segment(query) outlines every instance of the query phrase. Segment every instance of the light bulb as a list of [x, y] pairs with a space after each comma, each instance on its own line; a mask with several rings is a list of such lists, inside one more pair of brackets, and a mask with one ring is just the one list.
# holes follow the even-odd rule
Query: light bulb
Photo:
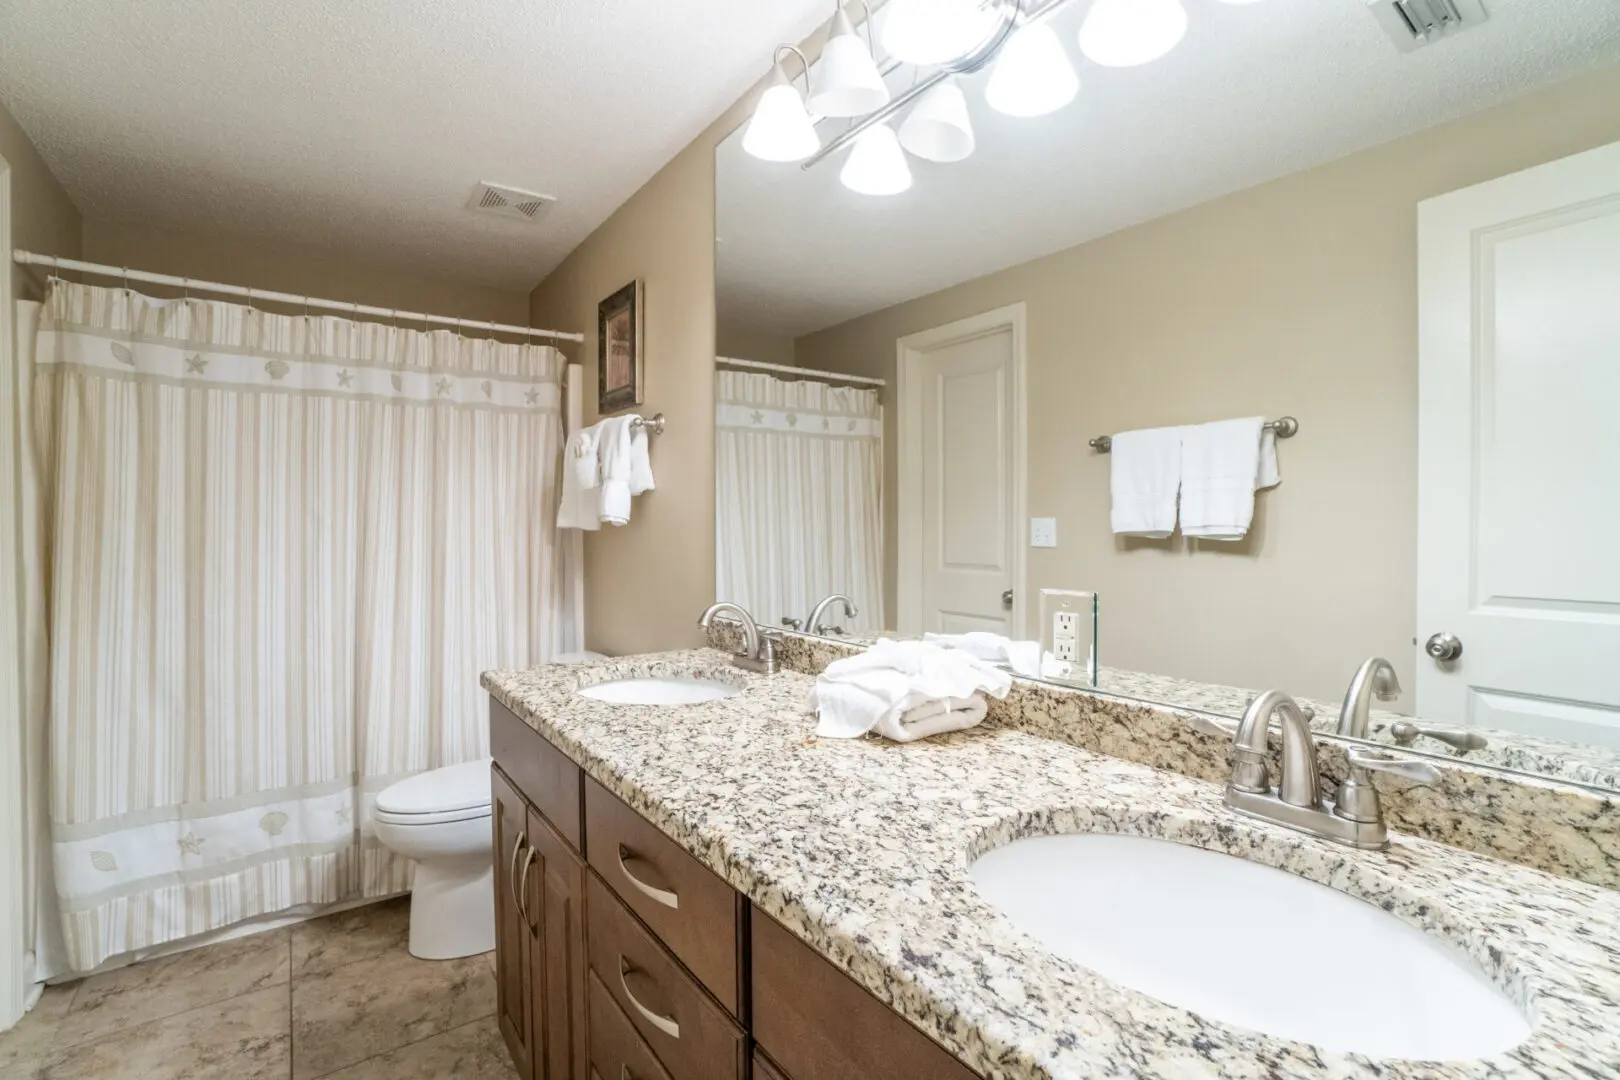
[[822, 53], [817, 69], [816, 87], [809, 98], [809, 107], [823, 116], [850, 117], [861, 116], [880, 108], [889, 101], [890, 95], [866, 42], [856, 34], [841, 6], [835, 14], [830, 34]]
[[995, 63], [986, 91], [986, 100], [996, 110], [1012, 116], [1029, 117], [1044, 115], [1070, 103], [1078, 91], [1079, 81], [1055, 32], [1044, 23], [1032, 23], [1020, 28], [1005, 45]]
[[916, 156], [932, 161], [946, 163], [963, 160], [973, 152], [975, 141], [965, 97], [955, 77], [951, 76], [931, 88], [922, 95], [900, 126], [898, 137], [903, 148]]
[[897, 194], [910, 188], [912, 179], [905, 155], [894, 131], [884, 122], [869, 128], [856, 137], [851, 152], [840, 173], [840, 181], [854, 192], [870, 195], [886, 195]]
[[772, 162], [791, 162], [803, 160], [819, 149], [820, 141], [798, 91], [788, 81], [779, 64], [776, 69], [777, 81], [764, 92], [744, 133], [743, 149], [752, 156]]
[[891, 0], [882, 9], [881, 44], [890, 57], [919, 66], [936, 66], [965, 56], [986, 41], [999, 22], [995, 9], [979, 0]]
[[1079, 46], [1089, 59], [1103, 66], [1122, 67], [1144, 64], [1165, 55], [1183, 38], [1187, 28], [1187, 14], [1179, 0], [1095, 0], [1079, 31]]

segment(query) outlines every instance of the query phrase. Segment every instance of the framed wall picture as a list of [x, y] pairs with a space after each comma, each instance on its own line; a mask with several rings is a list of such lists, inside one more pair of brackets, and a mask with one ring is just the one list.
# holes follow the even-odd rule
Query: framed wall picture
[[643, 345], [642, 322], [643, 306], [642, 283], [638, 278], [601, 302], [598, 309], [599, 387], [598, 414], [607, 415], [641, 404], [643, 400]]

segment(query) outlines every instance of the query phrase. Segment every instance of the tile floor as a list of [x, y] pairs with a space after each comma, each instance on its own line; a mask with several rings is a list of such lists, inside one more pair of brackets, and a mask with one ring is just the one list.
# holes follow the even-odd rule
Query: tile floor
[[0, 1034], [0, 1080], [437, 1080], [515, 1080], [497, 1025], [492, 955], [440, 962], [417, 961], [406, 950], [408, 906], [397, 900], [148, 962], [53, 988], [15, 1028]]

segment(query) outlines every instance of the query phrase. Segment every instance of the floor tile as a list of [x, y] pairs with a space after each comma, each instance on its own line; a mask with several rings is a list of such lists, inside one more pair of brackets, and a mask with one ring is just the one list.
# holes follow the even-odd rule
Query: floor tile
[[0, 1070], [19, 1063], [34, 1061], [60, 1046], [58, 1031], [80, 984], [74, 983], [46, 987], [39, 1001], [14, 1027], [0, 1034]]
[[292, 926], [292, 975], [295, 979], [303, 975], [329, 971], [342, 965], [393, 951], [405, 952], [408, 945], [409, 915], [409, 897], [368, 905]]
[[124, 1029], [102, 1039], [57, 1051], [39, 1064], [0, 1070], [0, 1080], [245, 1080], [284, 1080], [289, 1071], [290, 1025], [287, 988], [273, 987]]
[[60, 1037], [75, 1044], [101, 1038], [112, 1032], [288, 981], [289, 935], [285, 928], [240, 938], [141, 963], [85, 979], [59, 1029]]
[[302, 976], [293, 985], [294, 1080], [308, 1080], [494, 1014], [496, 984], [488, 963], [482, 955], [447, 961], [421, 961], [400, 950], [324, 972]]
[[494, 1017], [489, 1017], [328, 1074], [323, 1080], [439, 1080], [450, 1077], [460, 1080], [518, 1080]]

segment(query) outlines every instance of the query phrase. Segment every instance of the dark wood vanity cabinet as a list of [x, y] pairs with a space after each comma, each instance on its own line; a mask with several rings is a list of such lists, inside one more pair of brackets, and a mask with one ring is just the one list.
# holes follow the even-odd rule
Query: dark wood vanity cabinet
[[498, 703], [491, 701], [492, 821], [495, 851], [498, 1019], [520, 1080], [969, 1080], [973, 1073], [780, 926], [752, 908], [738, 892]]

